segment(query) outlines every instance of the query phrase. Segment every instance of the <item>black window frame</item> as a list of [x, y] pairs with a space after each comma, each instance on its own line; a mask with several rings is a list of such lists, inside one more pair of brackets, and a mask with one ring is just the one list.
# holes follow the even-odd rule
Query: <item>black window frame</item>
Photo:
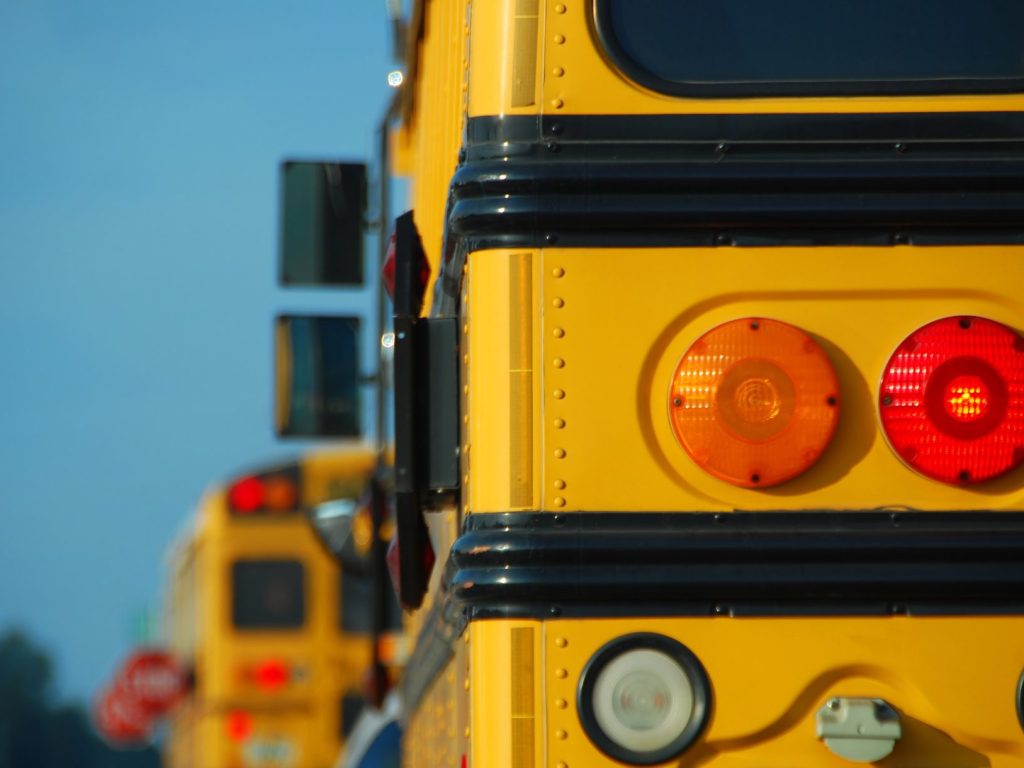
[[[242, 558], [232, 561], [230, 565], [230, 604], [231, 610], [230, 619], [233, 630], [241, 632], [266, 632], [295, 631], [304, 629], [308, 623], [309, 604], [307, 570], [304, 562], [298, 559], [285, 557], [273, 558]], [[245, 569], [263, 566], [285, 566], [289, 568], [297, 568], [299, 601], [298, 610], [289, 616], [286, 621], [268, 622], [240, 616], [242, 606], [238, 599], [240, 594], [239, 583], [240, 575]], [[296, 614], [298, 618], [290, 618]]]
[[776, 81], [722, 81], [714, 82], [669, 80], [654, 74], [633, 60], [618, 42], [611, 19], [609, 7], [612, 2], [628, 2], [628, 0], [592, 0], [592, 21], [597, 42], [606, 56], [615, 67], [630, 80], [641, 86], [664, 95], [704, 99], [805, 97], [822, 96], [870, 96], [981, 95], [1024, 93], [1024, 77], [1008, 78], [942, 78], [922, 80]]

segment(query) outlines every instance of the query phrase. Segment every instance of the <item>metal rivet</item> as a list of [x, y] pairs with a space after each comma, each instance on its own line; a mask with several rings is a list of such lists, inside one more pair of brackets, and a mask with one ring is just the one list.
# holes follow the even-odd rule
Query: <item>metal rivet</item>
[[569, 703], [565, 699], [559, 698], [555, 700], [555, 704], [556, 708], [561, 709], [566, 709]]
[[469, 359], [469, 355], [468, 354], [464, 354], [463, 358], [463, 362], [466, 364], [468, 364]]
[[561, 298], [555, 298], [552, 303], [555, 308], [560, 308], [564, 307], [565, 301]]
[[564, 498], [560, 497], [556, 497], [552, 500], [555, 507], [564, 507], [566, 502]]
[[567, 763], [561, 761], [556, 764], [556, 768], [569, 768]]
[[564, 44], [566, 40], [565, 36], [561, 34], [556, 34], [553, 39], [556, 44]]
[[563, 637], [556, 637], [554, 642], [555, 642], [556, 647], [561, 648], [565, 648], [568, 643], [567, 639]]
[[466, 335], [470, 334], [469, 333], [469, 325], [468, 323], [463, 325], [463, 333]]
[[565, 334], [565, 330], [559, 327], [553, 330], [553, 335], [557, 338], [563, 338]]
[[464, 690], [469, 690], [470, 688], [470, 683], [469, 679], [465, 679], [463, 684]]
[[560, 358], [555, 358], [553, 361], [553, 366], [556, 368], [563, 368], [565, 365], [565, 361]]
[[560, 679], [564, 679], [567, 678], [568, 674], [567, 670], [563, 668], [557, 668], [555, 671], [555, 676]]
[[564, 106], [564, 100], [560, 98], [556, 98], [551, 101], [551, 105], [558, 110]]
[[551, 70], [554, 77], [560, 77], [564, 76], [565, 72], [564, 68], [560, 67], [555, 67]]
[[463, 386], [463, 393], [466, 394], [470, 393], [469, 392], [469, 386], [468, 384]]
[[554, 485], [556, 489], [563, 490], [566, 486], [566, 482], [560, 479], [554, 481]]
[[468, 424], [469, 422], [469, 416], [467, 413], [463, 418], [463, 422], [464, 424]]
[[470, 478], [468, 474], [463, 476], [463, 481], [464, 485], [468, 485], [470, 481]]
[[464, 738], [468, 739], [469, 737], [470, 739], [470, 734], [471, 732], [469, 727], [467, 726], [464, 730]]
[[553, 397], [556, 399], [562, 399], [565, 397], [565, 393], [562, 389], [557, 389], [553, 391]]
[[555, 267], [552, 271], [552, 275], [556, 278], [560, 278], [564, 276], [565, 272], [563, 268], [559, 267]]
[[567, 10], [565, 5], [563, 4], [556, 4], [555, 7], [555, 12], [559, 14], [564, 14]]
[[568, 735], [566, 731], [561, 729], [557, 729], [555, 733], [556, 738], [560, 740], [566, 740]]
[[560, 418], [556, 418], [553, 423], [556, 429], [561, 429], [565, 427], [565, 421]]
[[554, 449], [554, 456], [559, 459], [565, 458], [566, 454], [565, 450], [561, 448]]

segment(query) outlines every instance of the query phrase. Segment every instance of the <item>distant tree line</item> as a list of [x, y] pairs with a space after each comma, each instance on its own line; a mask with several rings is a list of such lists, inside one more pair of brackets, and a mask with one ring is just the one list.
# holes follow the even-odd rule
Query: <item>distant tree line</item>
[[109, 747], [94, 733], [87, 714], [80, 705], [56, 700], [53, 688], [53, 666], [49, 656], [20, 631], [10, 630], [0, 635], [0, 768], [159, 768], [160, 762], [158, 751], [154, 747], [120, 752]]

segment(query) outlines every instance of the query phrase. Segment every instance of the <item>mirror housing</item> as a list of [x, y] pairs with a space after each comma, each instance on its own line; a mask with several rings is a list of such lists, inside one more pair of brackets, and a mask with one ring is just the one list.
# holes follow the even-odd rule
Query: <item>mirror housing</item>
[[281, 191], [279, 280], [283, 286], [362, 286], [364, 279], [363, 224], [367, 206], [367, 173], [365, 164], [355, 163], [285, 161], [281, 165]]
[[319, 504], [309, 510], [308, 514], [310, 524], [317, 538], [334, 559], [340, 559], [351, 534], [360, 506], [359, 500], [352, 498], [340, 498]]
[[276, 431], [281, 437], [359, 437], [361, 433], [361, 378], [359, 362], [360, 322], [359, 317], [343, 316], [282, 315], [277, 318], [275, 331]]

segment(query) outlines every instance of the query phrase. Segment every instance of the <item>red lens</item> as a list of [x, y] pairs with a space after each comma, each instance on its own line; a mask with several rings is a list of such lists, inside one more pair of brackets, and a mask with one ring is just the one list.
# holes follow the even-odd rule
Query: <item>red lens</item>
[[251, 735], [253, 731], [253, 718], [248, 712], [238, 710], [228, 713], [225, 723], [228, 736], [232, 741], [240, 743], [246, 741]]
[[1003, 474], [1024, 461], [1024, 338], [1005, 325], [979, 317], [954, 317], [936, 321], [917, 330], [900, 345], [887, 364], [880, 387], [880, 411], [883, 428], [891, 446], [906, 463], [928, 477], [950, 483], [977, 483]]
[[242, 479], [232, 485], [228, 492], [228, 503], [231, 509], [237, 512], [248, 513], [260, 509], [264, 504], [264, 484], [258, 477], [250, 476]]
[[272, 692], [280, 689], [288, 683], [290, 678], [290, 672], [288, 667], [284, 662], [277, 660], [266, 660], [257, 667], [255, 677], [258, 686], [265, 691]]

